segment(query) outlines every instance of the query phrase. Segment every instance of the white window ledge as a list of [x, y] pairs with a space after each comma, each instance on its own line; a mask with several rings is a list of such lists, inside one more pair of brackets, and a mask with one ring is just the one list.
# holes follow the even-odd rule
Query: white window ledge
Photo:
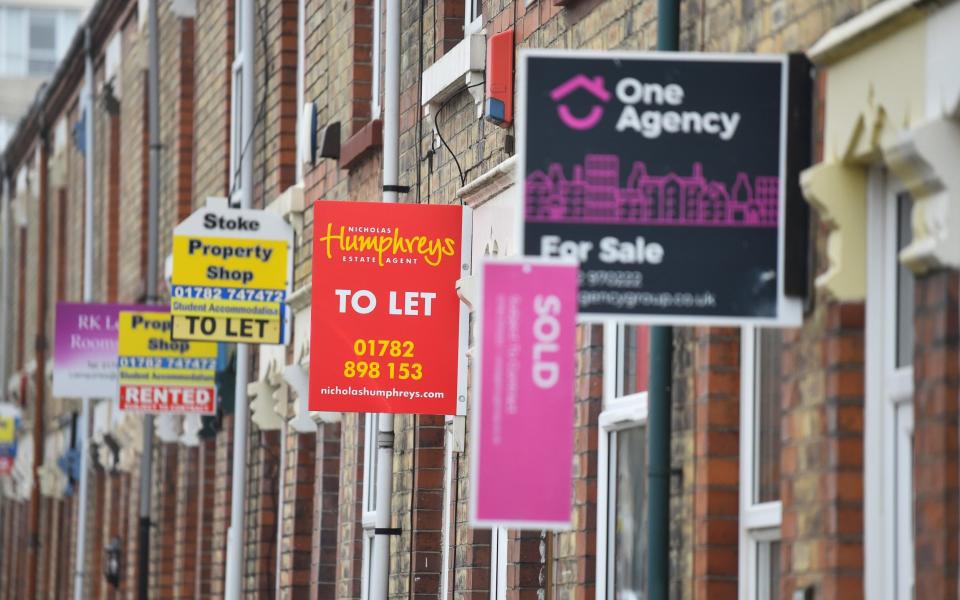
[[919, 6], [923, 4], [922, 0], [885, 0], [845, 22], [831, 29], [818, 40], [807, 52], [807, 56], [816, 64], [831, 64], [856, 51], [872, 35], [881, 36], [895, 27], [903, 19], [920, 19], [923, 13]]
[[285, 218], [289, 218], [292, 215], [302, 214], [307, 208], [304, 198], [304, 187], [302, 183], [298, 183], [289, 187], [267, 206], [265, 210], [276, 213]]
[[484, 92], [484, 86], [480, 85], [484, 79], [486, 52], [486, 38], [482, 32], [465, 34], [465, 38], [422, 73], [422, 104], [424, 115], [432, 129], [436, 129], [434, 118], [442, 103], [454, 95], [466, 89], [472, 94], [477, 111], [477, 118], [482, 116]]
[[467, 205], [475, 209], [484, 204], [509, 187], [515, 184], [517, 157], [514, 155], [506, 159], [478, 177], [458, 189], [455, 196], [460, 199]]

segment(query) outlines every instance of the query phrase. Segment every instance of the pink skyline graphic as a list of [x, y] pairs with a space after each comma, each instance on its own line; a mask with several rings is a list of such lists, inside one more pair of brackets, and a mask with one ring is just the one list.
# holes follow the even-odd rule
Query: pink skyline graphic
[[620, 187], [620, 163], [617, 155], [587, 154], [583, 165], [574, 165], [569, 179], [560, 163], [551, 163], [546, 172], [539, 170], [531, 172], [525, 182], [525, 215], [528, 222], [647, 224], [720, 227], [731, 226], [777, 227], [778, 221], [779, 178], [774, 176], [757, 176], [752, 179], [744, 172], [738, 173], [729, 189], [726, 182], [706, 180], [701, 163], [693, 163], [689, 175], [668, 174], [654, 175], [649, 173], [644, 162], [635, 160], [627, 177], [625, 187]]

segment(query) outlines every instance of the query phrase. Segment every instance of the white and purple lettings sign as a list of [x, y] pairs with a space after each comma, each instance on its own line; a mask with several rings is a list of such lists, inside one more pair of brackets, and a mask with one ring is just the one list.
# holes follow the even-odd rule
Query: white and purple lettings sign
[[162, 310], [166, 307], [130, 305], [71, 303], [59, 302], [56, 307], [54, 361], [53, 394], [58, 397], [81, 398], [115, 398], [117, 393], [118, 368], [117, 364], [118, 324], [119, 313], [123, 310], [149, 311]]
[[575, 374], [575, 340], [578, 268], [574, 262], [522, 259], [483, 261], [480, 270], [480, 290], [471, 432], [472, 475], [470, 511], [471, 526], [480, 527], [502, 526], [539, 529], [562, 529], [570, 527], [571, 512]]

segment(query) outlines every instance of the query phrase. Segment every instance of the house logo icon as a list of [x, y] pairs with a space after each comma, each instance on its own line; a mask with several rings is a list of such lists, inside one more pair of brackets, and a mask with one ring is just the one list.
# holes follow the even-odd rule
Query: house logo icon
[[[605, 89], [603, 77], [597, 76], [592, 78], [580, 73], [552, 90], [550, 94], [551, 99], [558, 103], [567, 96], [579, 89], [583, 89], [605, 104], [611, 97], [611, 93]], [[562, 122], [570, 128], [581, 131], [593, 128], [601, 120], [603, 113], [603, 105], [594, 105], [584, 117], [575, 116], [566, 104], [558, 104], [557, 111]]]

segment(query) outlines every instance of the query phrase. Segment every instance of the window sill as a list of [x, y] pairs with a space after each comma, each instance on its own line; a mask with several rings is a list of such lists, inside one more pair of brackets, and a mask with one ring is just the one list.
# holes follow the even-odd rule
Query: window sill
[[433, 119], [443, 102], [465, 89], [470, 91], [477, 109], [478, 119], [482, 114], [482, 106], [485, 88], [480, 84], [484, 78], [486, 55], [486, 36], [481, 32], [467, 34], [464, 39], [423, 72], [421, 92], [424, 115], [433, 129]]
[[340, 167], [344, 169], [352, 169], [373, 150], [382, 146], [382, 123], [381, 119], [375, 119], [365, 125], [342, 144], [341, 148]]

